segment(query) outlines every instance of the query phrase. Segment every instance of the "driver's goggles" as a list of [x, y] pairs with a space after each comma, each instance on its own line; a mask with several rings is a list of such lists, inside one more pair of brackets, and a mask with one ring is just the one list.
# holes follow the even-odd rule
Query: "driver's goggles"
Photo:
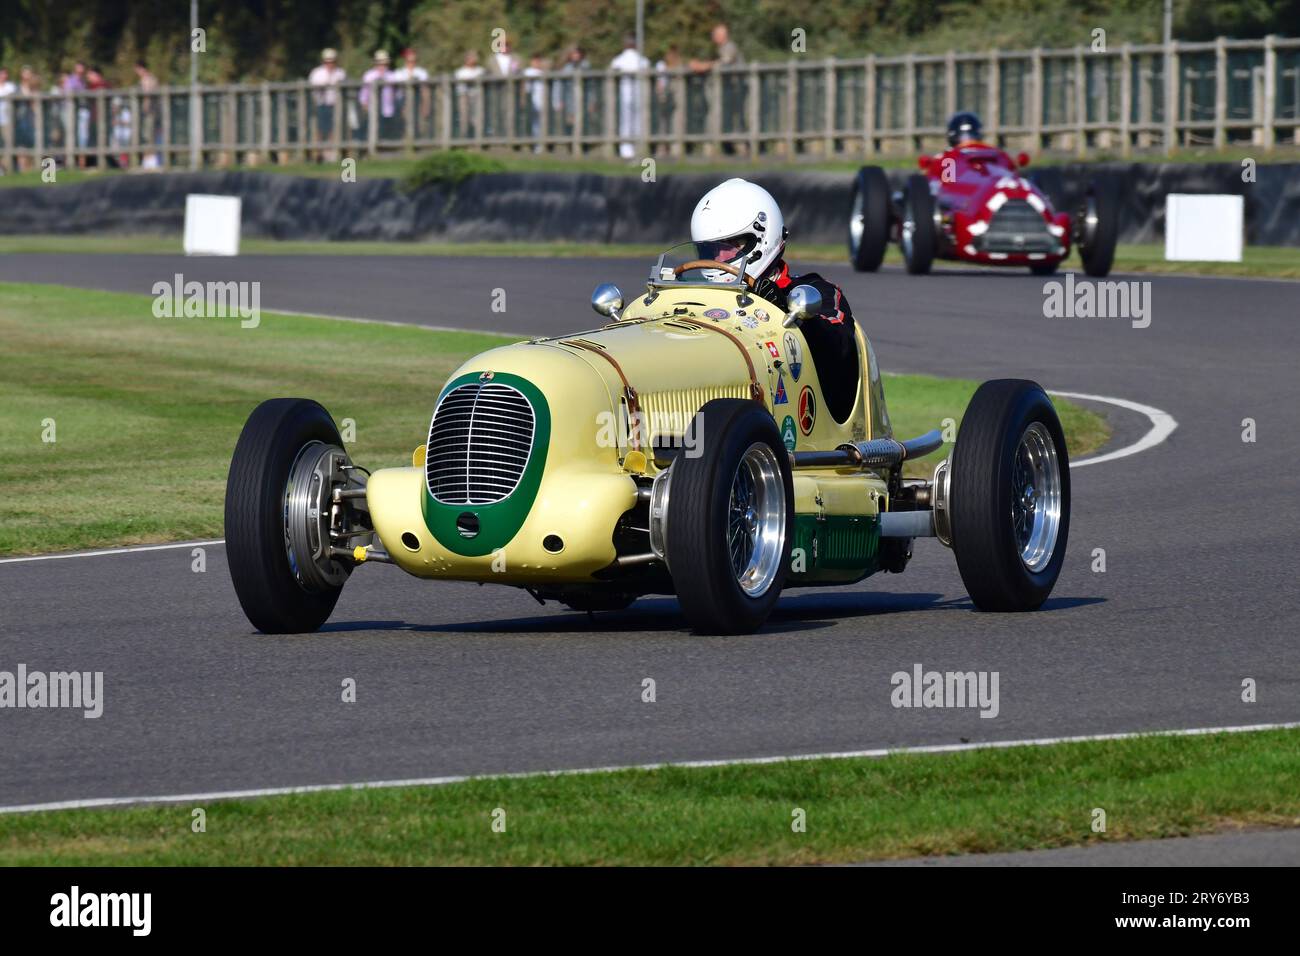
[[719, 240], [698, 242], [697, 247], [701, 258], [726, 263], [747, 255], [755, 246], [758, 238], [752, 234]]

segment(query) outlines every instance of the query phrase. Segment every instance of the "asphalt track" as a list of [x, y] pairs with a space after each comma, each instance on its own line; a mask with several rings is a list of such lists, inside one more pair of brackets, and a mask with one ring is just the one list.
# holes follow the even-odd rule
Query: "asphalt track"
[[[1124, 398], [1165, 410], [1180, 422], [1170, 439], [1140, 454], [1076, 470], [1068, 558], [1054, 596], [1039, 614], [999, 615], [973, 611], [948, 550], [925, 541], [905, 575], [879, 575], [853, 588], [791, 592], [761, 634], [701, 638], [686, 632], [672, 599], [654, 598], [591, 619], [509, 589], [419, 582], [390, 567], [365, 567], [352, 578], [326, 631], [311, 636], [269, 637], [252, 633], [236, 604], [220, 545], [207, 548], [207, 573], [193, 573], [188, 549], [0, 564], [0, 668], [103, 670], [105, 714], [95, 721], [67, 711], [10, 710], [0, 714], [0, 806], [67, 800], [850, 750], [854, 749], [1300, 721], [1300, 616], [1297, 595], [1300, 423], [1297, 283], [1149, 276], [1151, 327], [1139, 330], [1123, 319], [1048, 319], [1043, 316], [1043, 281], [1015, 272], [856, 275], [842, 265], [821, 270], [842, 284], [885, 369], [974, 377], [1026, 376], [1050, 388]], [[151, 256], [15, 256], [0, 259], [0, 280], [48, 282], [147, 294], [159, 279], [257, 279], [264, 308], [537, 334], [592, 327], [586, 296], [598, 280], [638, 288], [647, 264], [621, 260], [250, 257], [228, 260]], [[890, 675], [919, 663], [927, 669], [999, 671], [1000, 713], [988, 720], [973, 710], [892, 708]], [[1134, 440], [1150, 426], [1141, 416], [1112, 408], [1117, 445]], [[357, 703], [339, 700], [344, 678], [357, 681]], [[1258, 702], [1240, 700], [1244, 678], [1258, 682]], [[1242, 443], [1245, 417], [1258, 421], [1258, 441]], [[645, 677], [656, 680], [657, 703], [640, 700]], [[495, 288], [507, 289], [507, 311], [490, 311]], [[1095, 548], [1106, 549], [1106, 573], [1091, 571]]]

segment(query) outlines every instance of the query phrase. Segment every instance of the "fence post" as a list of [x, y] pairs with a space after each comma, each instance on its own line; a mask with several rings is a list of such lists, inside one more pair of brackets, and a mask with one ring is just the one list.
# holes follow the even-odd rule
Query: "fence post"
[[988, 56], [987, 67], [988, 73], [986, 87], [986, 105], [985, 112], [988, 119], [986, 126], [987, 134], [990, 142], [996, 146], [1001, 146], [999, 131], [1001, 123], [1000, 106], [1000, 62], [997, 51], [991, 51]]
[[833, 156], [835, 151], [835, 121], [837, 93], [835, 83], [835, 67], [833, 58], [827, 58], [824, 67], [825, 99], [824, 119], [825, 131], [824, 149], [826, 158]]
[[1042, 146], [1043, 126], [1043, 57], [1041, 47], [1035, 47], [1032, 52], [1031, 67], [1031, 91], [1030, 102], [1025, 104], [1032, 138], [1033, 149], [1036, 153]]
[[1131, 154], [1131, 143], [1130, 128], [1132, 105], [1132, 76], [1131, 45], [1126, 42], [1121, 49], [1120, 103], [1119, 130], [1121, 145], [1121, 155], [1127, 159]]
[[142, 153], [136, 154], [139, 147], [139, 133], [141, 126], [139, 121], [140, 113], [140, 98], [138, 92], [132, 91], [129, 96], [129, 140], [126, 152], [126, 164], [128, 168], [142, 164]]
[[877, 73], [876, 54], [869, 54], [865, 65], [863, 137], [864, 141], [864, 155], [871, 156], [876, 152], [875, 141]]
[[518, 102], [521, 86], [517, 78], [513, 76], [507, 76], [503, 82], [503, 92], [505, 97], [504, 112], [504, 138], [507, 147], [512, 153], [518, 144]]
[[454, 86], [451, 74], [443, 77], [440, 83], [440, 97], [442, 104], [439, 127], [440, 146], [444, 149], [450, 148], [453, 128], [452, 124], [454, 112]]
[[402, 112], [407, 114], [402, 119], [402, 125], [407, 127], [402, 138], [406, 142], [406, 152], [408, 156], [415, 152], [415, 85], [412, 70], [407, 70], [406, 91], [402, 99]]
[[707, 124], [710, 154], [717, 155], [721, 150], [722, 122], [722, 81], [721, 68], [716, 66], [708, 75], [709, 93], [708, 99]]
[[1164, 109], [1164, 148], [1166, 156], [1170, 156], [1174, 153], [1179, 111], [1179, 66], [1176, 40], [1171, 42], [1164, 47], [1165, 96]]
[[916, 117], [916, 86], [914, 54], [908, 53], [905, 58], [904, 71], [904, 107], [905, 113], [903, 130], [905, 139], [905, 150], [911, 153], [916, 147], [915, 121]]
[[798, 74], [794, 58], [787, 61], [787, 94], [784, 113], [784, 120], [787, 148], [787, 159], [793, 159], [796, 151], [796, 139], [798, 108]]
[[268, 82], [263, 81], [260, 96], [262, 114], [261, 131], [261, 136], [263, 147], [263, 162], [269, 165], [272, 161], [272, 146], [273, 134], [272, 111], [273, 111], [271, 90]]
[[685, 72], [680, 71], [669, 80], [674, 94], [672, 98], [673, 108], [672, 124], [673, 144], [673, 155], [679, 157], [685, 156], [686, 150], [685, 134], [686, 126], [687, 98], [688, 91]]
[[944, 63], [945, 89], [945, 111], [947, 116], [951, 117], [958, 109], [958, 103], [955, 54], [954, 50], [947, 50]]
[[761, 93], [762, 87], [761, 78], [757, 64], [751, 64], [747, 77], [748, 89], [746, 104], [750, 159], [755, 159], [759, 154], [761, 146], [760, 134], [761, 120]]
[[5, 158], [3, 169], [6, 174], [13, 174], [17, 172], [16, 165], [14, 136], [16, 105], [15, 98], [11, 95], [3, 105], [4, 120], [2, 133], [3, 143]]
[[65, 144], [65, 159], [66, 167], [70, 170], [75, 167], [76, 125], [75, 120], [75, 99], [70, 92], [65, 93], [64, 112]]
[[1076, 44], [1074, 63], [1074, 104], [1076, 139], [1076, 153], [1082, 158], [1086, 153], [1087, 99], [1086, 95], [1087, 81], [1086, 69], [1082, 46]]
[[37, 169], [41, 169], [45, 156], [45, 141], [44, 108], [45, 94], [36, 94], [33, 101], [34, 113], [34, 143], [36, 154], [36, 160], [35, 165]]
[[1216, 149], [1222, 149], [1226, 144], [1226, 132], [1228, 81], [1227, 71], [1228, 67], [1226, 43], [1225, 38], [1221, 36], [1216, 39], [1215, 54], [1215, 109], [1214, 144]]
[[376, 80], [371, 80], [368, 85], [367, 136], [367, 157], [374, 158], [377, 152], [378, 134], [378, 116], [381, 104], [378, 99], [378, 86]]
[[1276, 113], [1276, 82], [1277, 76], [1276, 61], [1275, 36], [1271, 34], [1264, 37], [1263, 88], [1262, 117], [1261, 122], [1261, 135], [1265, 149], [1271, 152], [1275, 144], [1274, 122]]

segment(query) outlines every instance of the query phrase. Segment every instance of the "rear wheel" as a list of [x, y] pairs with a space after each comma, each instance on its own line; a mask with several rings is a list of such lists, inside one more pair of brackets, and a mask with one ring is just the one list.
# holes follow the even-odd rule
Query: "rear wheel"
[[790, 459], [774, 420], [763, 406], [739, 399], [721, 399], [708, 402], [695, 417], [695, 434], [708, 436], [698, 457], [680, 456], [673, 462], [665, 530], [667, 563], [682, 610], [694, 629], [702, 633], [749, 633], [761, 626], [777, 601], [789, 571], [789, 553], [794, 531], [794, 498]]
[[1054, 407], [1043, 389], [1031, 381], [1004, 379], [983, 383], [972, 398], [960, 426], [951, 464], [950, 513], [952, 543], [962, 580], [977, 608], [992, 611], [1028, 611], [1040, 607], [1051, 591], [1059, 575], [1065, 555], [1070, 515], [1069, 465], [1064, 436]]
[[1087, 275], [1094, 277], [1106, 277], [1113, 264], [1118, 234], [1119, 203], [1117, 190], [1111, 181], [1099, 178], [1090, 183], [1088, 190], [1075, 214], [1074, 227], [1075, 238]]
[[353, 566], [350, 561], [332, 558], [329, 530], [332, 486], [348, 481], [350, 463], [330, 414], [319, 403], [303, 399], [272, 399], [258, 406], [245, 424], [230, 464], [225, 503], [225, 534], [228, 563], [236, 594], [251, 625], [266, 633], [299, 633], [317, 630], [329, 618]]
[[890, 186], [882, 168], [867, 165], [859, 170], [854, 183], [848, 237], [850, 259], [855, 270], [872, 272], [878, 269], [883, 259], [887, 246], [890, 214]]
[[909, 177], [904, 200], [903, 220], [900, 231], [900, 241], [908, 273], [916, 275], [929, 273], [935, 256], [937, 239], [934, 218], [935, 203], [930, 190], [929, 181], [925, 176], [917, 174]]

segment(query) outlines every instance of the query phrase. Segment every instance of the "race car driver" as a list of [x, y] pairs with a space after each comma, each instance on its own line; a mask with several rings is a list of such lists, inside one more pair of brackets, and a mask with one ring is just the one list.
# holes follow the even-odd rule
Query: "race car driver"
[[950, 147], [957, 148], [967, 145], [985, 145], [982, 141], [982, 124], [978, 116], [971, 112], [958, 112], [951, 117], [947, 129], [947, 139]]
[[[788, 292], [798, 285], [810, 285], [821, 294], [821, 313], [803, 322], [801, 328], [813, 359], [828, 410], [837, 421], [844, 422], [852, 412], [858, 388], [858, 356], [852, 311], [840, 288], [816, 273], [793, 275], [784, 257], [787, 233], [780, 208], [771, 194], [760, 186], [735, 177], [706, 192], [697, 205], [691, 219], [691, 235], [700, 258], [728, 263], [743, 256], [749, 256], [744, 272], [754, 280], [755, 294], [788, 311]], [[718, 272], [719, 282], [729, 278]]]

